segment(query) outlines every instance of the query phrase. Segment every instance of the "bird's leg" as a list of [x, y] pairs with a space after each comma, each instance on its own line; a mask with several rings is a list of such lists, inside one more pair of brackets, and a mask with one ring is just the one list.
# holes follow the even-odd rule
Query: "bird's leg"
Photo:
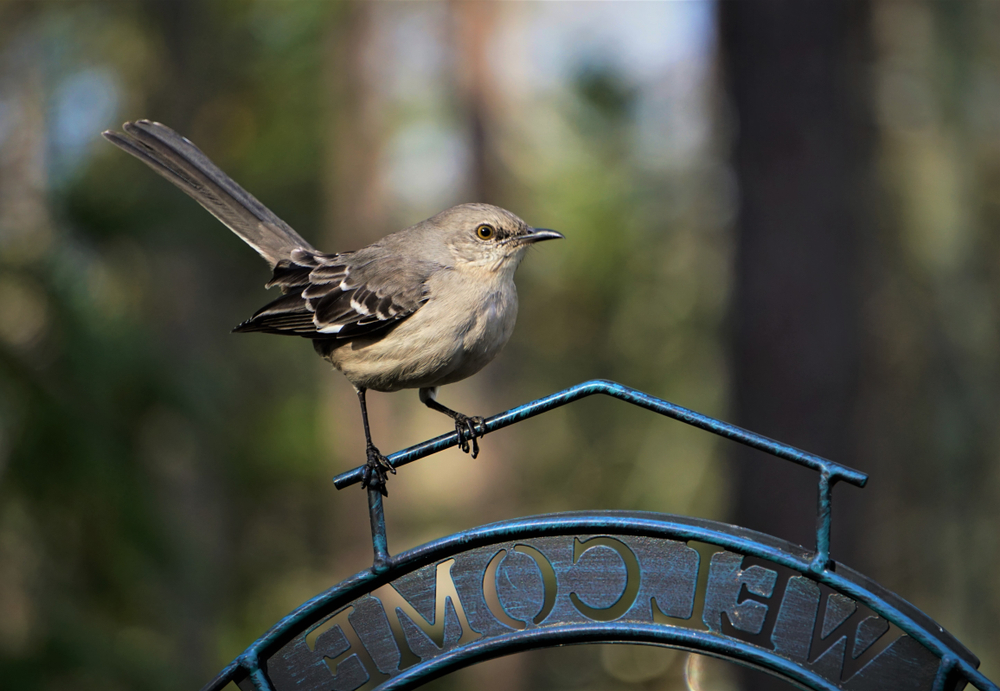
[[483, 417], [477, 416], [467, 416], [443, 405], [436, 401], [437, 386], [419, 389], [419, 399], [428, 407], [451, 417], [455, 422], [455, 426], [459, 441], [459, 447], [463, 452], [470, 453], [470, 441], [471, 443], [471, 458], [477, 458], [479, 451], [478, 438], [486, 435], [485, 421]]
[[396, 474], [396, 469], [391, 465], [386, 457], [380, 453], [371, 440], [366, 403], [366, 388], [356, 388], [361, 408], [366, 441], [366, 450], [367, 460], [362, 479], [362, 488], [364, 489], [370, 486], [380, 491], [383, 496], [388, 496], [386, 487], [387, 479], [387, 471]]

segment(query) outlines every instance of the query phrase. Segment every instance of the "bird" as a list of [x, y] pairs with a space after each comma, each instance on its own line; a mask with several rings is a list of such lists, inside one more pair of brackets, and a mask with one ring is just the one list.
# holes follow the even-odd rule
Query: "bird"
[[366, 401], [366, 391], [390, 392], [416, 388], [422, 404], [453, 419], [461, 450], [475, 458], [479, 452], [478, 438], [485, 434], [484, 418], [460, 413], [436, 401], [439, 387], [471, 377], [496, 357], [511, 336], [519, 307], [513, 275], [531, 244], [565, 237], [555, 230], [531, 227], [508, 210], [484, 203], [462, 203], [356, 251], [322, 253], [222, 171], [196, 145], [165, 125], [145, 119], [123, 123], [122, 131], [103, 131], [104, 138], [143, 162], [198, 202], [259, 254], [273, 270], [266, 288], [279, 288], [282, 294], [232, 330], [288, 335], [310, 338], [317, 353], [344, 374], [355, 390], [360, 404], [367, 449], [361, 487], [387, 495], [387, 474], [397, 472], [372, 441]]

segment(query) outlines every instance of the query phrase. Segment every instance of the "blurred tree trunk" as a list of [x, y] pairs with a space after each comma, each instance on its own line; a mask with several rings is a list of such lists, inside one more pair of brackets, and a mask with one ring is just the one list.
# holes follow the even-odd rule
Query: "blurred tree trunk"
[[8, 43], [11, 37], [35, 20], [35, 10], [30, 6], [18, 2], [0, 8], [0, 60], [4, 70], [17, 77], [6, 82], [3, 95], [8, 97], [4, 114], [9, 135], [0, 139], [0, 257], [5, 270], [20, 268], [43, 257], [51, 245], [53, 238], [52, 219], [47, 197], [48, 182], [45, 154], [48, 146], [46, 124], [44, 73], [41, 52], [29, 42], [19, 46]]
[[341, 15], [331, 20], [326, 45], [326, 80], [329, 97], [329, 133], [326, 139], [328, 149], [324, 196], [326, 200], [326, 233], [319, 246], [334, 251], [357, 249], [373, 242], [384, 234], [387, 220], [379, 173], [379, 166], [383, 119], [379, 115], [381, 109], [375, 86], [377, 77], [366, 60], [365, 48], [373, 40], [374, 8], [367, 3], [348, 3], [343, 6]]
[[451, 19], [455, 24], [456, 45], [454, 49], [458, 58], [455, 77], [460, 107], [463, 111], [469, 131], [471, 162], [470, 201], [498, 204], [498, 182], [496, 174], [496, 162], [490, 128], [496, 90], [490, 69], [487, 51], [495, 23], [495, 8], [487, 3], [452, 2], [450, 6]]
[[[496, 148], [503, 110], [500, 101], [502, 97], [490, 65], [489, 49], [497, 28], [497, 6], [490, 3], [475, 3], [452, 0], [448, 6], [451, 49], [455, 57], [449, 77], [453, 84], [456, 109], [468, 140], [469, 159], [465, 192], [469, 196], [458, 201], [505, 205], [503, 172]], [[484, 452], [484, 457], [492, 457], [495, 462], [476, 465], [473, 472], [487, 475], [489, 480], [477, 486], [487, 489], [477, 500], [479, 511], [504, 512], [512, 510], [509, 465], [499, 460], [513, 456], [510, 440], [495, 437], [488, 440], [489, 450]], [[525, 688], [530, 673], [523, 655], [515, 655], [469, 668], [456, 686], [493, 691]], [[453, 390], [460, 387], [451, 387], [444, 393], [461, 409], [485, 415], [501, 407], [501, 397], [496, 395], [497, 383], [504, 377], [503, 358], [461, 385], [457, 398]], [[472, 459], [461, 459], [463, 466]]]
[[[379, 166], [383, 130], [372, 67], [366, 60], [365, 50], [375, 30], [375, 7], [368, 3], [344, 3], [331, 18], [325, 39], [324, 65], [327, 123], [323, 180], [324, 231], [315, 244], [327, 252], [346, 251], [364, 247], [385, 234], [387, 222], [386, 206], [380, 181]], [[350, 384], [325, 362], [317, 362], [318, 375], [323, 383], [320, 414], [325, 446], [338, 473], [365, 462], [365, 441], [357, 396]], [[363, 492], [354, 490], [334, 497], [335, 523], [343, 528], [341, 533], [331, 533], [331, 549], [342, 564], [362, 564], [371, 559], [371, 539]], [[376, 394], [366, 398], [374, 441], [385, 454], [397, 449], [393, 433], [398, 423], [388, 396]], [[389, 535], [394, 536], [396, 513], [388, 511]], [[349, 569], [336, 575], [345, 578]], [[390, 540], [390, 549], [398, 549]]]
[[[211, 648], [214, 625], [221, 617], [223, 594], [232, 584], [225, 565], [231, 554], [225, 547], [227, 528], [235, 510], [219, 482], [220, 462], [210, 451], [206, 432], [198, 427], [194, 417], [181, 406], [166, 404], [144, 410], [136, 432], [137, 458], [157, 480], [147, 498], [168, 539], [162, 597], [171, 603], [166, 611], [172, 639], [179, 641], [176, 660], [181, 661], [183, 678], [198, 682], [211, 672], [217, 661]], [[197, 1], [183, 0], [165, 3], [146, 0], [142, 12], [164, 46], [164, 79], [150, 88], [145, 116], [168, 123], [183, 133], [189, 133], [203, 94], [213, 93], [215, 71], [204, 68], [213, 61], [199, 51], [200, 41], [210, 30]], [[189, 269], [184, 275], [191, 283], [191, 289], [174, 295], [178, 316], [164, 332], [176, 356], [189, 367], [211, 350], [214, 338], [205, 325], [211, 321], [201, 296], [210, 293], [212, 271], [188, 236], [162, 255], [162, 263], [152, 270], [167, 280], [176, 280], [177, 272]]]
[[194, 0], [174, 0], [170, 2], [161, 2], [157, 0], [145, 0], [144, 7], [166, 49], [167, 58], [164, 62], [163, 82], [150, 96], [149, 111], [156, 113], [156, 119], [169, 124], [180, 132], [189, 132], [196, 105], [203, 100], [204, 90], [212, 78], [212, 69], [206, 69], [193, 47], [198, 33], [191, 28], [204, 24], [199, 16], [200, 8]]
[[[863, 343], [861, 305], [864, 241], [871, 222], [866, 194], [871, 155], [868, 98], [863, 79], [869, 43], [869, 6], [863, 3], [773, 1], [761, 3], [721, 3], [720, 32], [724, 68], [737, 122], [733, 162], [740, 189], [740, 203], [733, 310], [733, 349], [735, 418], [740, 425], [848, 465], [857, 465], [857, 415]], [[734, 453], [736, 522], [811, 547], [815, 545], [816, 475], [745, 448]], [[858, 520], [854, 509], [859, 491], [841, 486], [834, 494], [834, 558], [855, 565]]]

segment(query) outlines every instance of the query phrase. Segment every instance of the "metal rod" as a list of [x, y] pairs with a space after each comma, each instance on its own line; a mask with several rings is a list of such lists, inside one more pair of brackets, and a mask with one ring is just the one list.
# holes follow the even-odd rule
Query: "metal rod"
[[621, 627], [610, 624], [592, 624], [584, 626], [568, 624], [564, 625], [539, 628], [509, 636], [499, 636], [469, 643], [453, 651], [438, 655], [428, 662], [411, 666], [385, 682], [377, 688], [387, 691], [414, 688], [459, 668], [472, 663], [526, 650], [571, 644], [592, 643], [605, 643], [612, 640], [635, 643], [659, 644], [682, 650], [703, 652], [724, 657], [737, 654], [757, 666], [779, 672], [781, 677], [794, 681], [797, 687], [827, 691], [838, 691], [838, 685], [805, 666], [796, 664], [766, 649], [741, 646], [707, 631], [639, 624]]
[[261, 669], [257, 668], [250, 675], [250, 679], [255, 691], [274, 691], [273, 687], [266, 675]]
[[386, 530], [383, 505], [383, 499], [380, 489], [368, 487], [368, 498], [374, 557], [372, 570], [376, 573], [384, 573], [391, 565], [391, 558], [388, 552]]
[[946, 654], [941, 658], [941, 662], [931, 691], [945, 691], [947, 684], [959, 661], [957, 657], [951, 654]]
[[252, 686], [255, 691], [275, 691], [269, 679], [260, 666], [260, 659], [258, 654], [250, 648], [237, 659], [240, 668], [246, 671]]
[[830, 474], [824, 469], [820, 474], [818, 498], [816, 553], [809, 568], [815, 573], [819, 573], [826, 569], [832, 561], [830, 557], [830, 541], [832, 518], [832, 486], [835, 481], [831, 479]]
[[[604, 394], [660, 414], [817, 471], [828, 471], [831, 481], [840, 480], [859, 487], [864, 487], [868, 478], [867, 474], [730, 424], [701, 414], [612, 381], [604, 380], [591, 380], [493, 416], [484, 422], [487, 432], [492, 432], [594, 394]], [[458, 433], [451, 432], [389, 455], [388, 460], [393, 467], [402, 466], [458, 444]], [[334, 477], [335, 486], [340, 490], [362, 481], [363, 465]]]

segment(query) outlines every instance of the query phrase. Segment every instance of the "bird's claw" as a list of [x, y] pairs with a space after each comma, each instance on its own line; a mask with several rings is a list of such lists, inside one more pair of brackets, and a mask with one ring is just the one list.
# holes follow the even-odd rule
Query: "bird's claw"
[[376, 489], [384, 496], [388, 496], [386, 485], [387, 483], [387, 473], [396, 474], [396, 469], [391, 465], [386, 457], [380, 453], [374, 445], [369, 444], [366, 451], [367, 455], [367, 461], [363, 471], [361, 486], [363, 490], [369, 487]]
[[478, 455], [479, 451], [478, 438], [486, 435], [485, 421], [483, 417], [479, 416], [467, 416], [463, 415], [455, 418], [455, 426], [459, 441], [459, 448], [466, 453], [471, 453], [471, 456], [474, 460]]

